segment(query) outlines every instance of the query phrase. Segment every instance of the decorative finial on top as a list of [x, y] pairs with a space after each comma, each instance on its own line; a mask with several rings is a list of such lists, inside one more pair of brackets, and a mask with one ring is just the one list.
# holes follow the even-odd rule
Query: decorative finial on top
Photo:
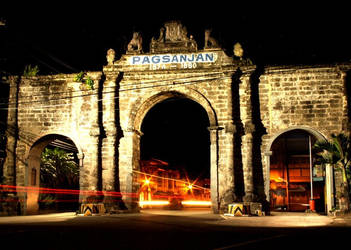
[[111, 47], [107, 52], [106, 58], [108, 63], [107, 65], [113, 65], [115, 58], [115, 49], [114, 51]]
[[239, 42], [238, 42], [233, 46], [233, 50], [234, 56], [239, 58], [239, 62], [236, 63], [239, 63], [241, 65], [253, 65], [253, 63], [251, 59], [249, 58], [244, 58], [244, 50]]
[[244, 53], [244, 51], [240, 43], [238, 42], [234, 45], [233, 50], [235, 56], [240, 58], [240, 60], [242, 60]]

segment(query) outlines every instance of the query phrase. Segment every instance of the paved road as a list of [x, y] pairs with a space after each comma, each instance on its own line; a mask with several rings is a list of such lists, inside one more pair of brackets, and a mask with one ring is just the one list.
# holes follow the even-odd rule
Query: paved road
[[308, 216], [304, 215], [230, 218], [198, 211], [193, 212], [189, 211], [184, 212], [176, 211], [147, 211], [139, 214], [125, 214], [109, 216], [95, 216], [89, 217], [77, 216], [72, 213], [57, 214], [34, 216], [8, 217], [0, 217], [0, 245], [9, 244], [8, 249], [24, 249], [30, 247], [34, 249], [151, 249], [272, 249], [324, 249], [328, 244], [332, 244], [334, 248], [345, 243], [350, 244], [351, 228], [351, 219], [335, 219], [324, 216]]

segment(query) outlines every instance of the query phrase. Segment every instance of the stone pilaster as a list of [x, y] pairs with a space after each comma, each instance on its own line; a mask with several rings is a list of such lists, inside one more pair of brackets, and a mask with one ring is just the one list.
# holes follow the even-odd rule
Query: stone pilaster
[[102, 95], [103, 103], [102, 108], [103, 114], [102, 121], [105, 133], [105, 137], [102, 142], [102, 187], [104, 194], [104, 202], [105, 206], [109, 212], [124, 208], [124, 204], [122, 202], [119, 181], [119, 141], [122, 133], [119, 122], [119, 99], [118, 95], [119, 87], [119, 80], [121, 74], [117, 72], [107, 72], [105, 81], [103, 85], [103, 91]]
[[125, 205], [130, 212], [139, 211], [138, 200], [137, 196], [140, 185], [137, 181], [137, 176], [132, 170], [138, 170], [139, 168], [140, 155], [136, 152], [140, 152], [137, 150], [140, 146], [140, 137], [142, 134], [142, 132], [131, 129], [127, 129], [123, 131], [123, 137], [121, 140], [121, 156], [119, 160], [120, 172], [121, 188], [122, 198]]
[[101, 78], [101, 73], [100, 72], [96, 73], [89, 76], [94, 80], [94, 90], [91, 90], [90, 105], [91, 110], [89, 134], [90, 138], [90, 144], [86, 151], [86, 155], [84, 157], [84, 162], [81, 168], [83, 173], [80, 174], [80, 185], [82, 190], [86, 190], [93, 193], [89, 193], [83, 196], [83, 200], [80, 202], [99, 202], [101, 198], [100, 196], [101, 186], [101, 169], [99, 157], [100, 148], [100, 144], [101, 130], [99, 122], [99, 94], [98, 85]]
[[254, 190], [253, 175], [253, 157], [252, 153], [253, 145], [253, 139], [254, 125], [251, 123], [246, 123], [244, 126], [245, 134], [242, 138], [242, 142], [244, 153], [243, 151], [243, 156], [245, 153], [245, 159], [243, 162], [244, 185], [245, 195], [243, 199], [246, 201], [250, 202], [255, 200]]
[[4, 184], [16, 186], [16, 151], [18, 136], [18, 98], [19, 84], [20, 80], [16, 77], [10, 78], [10, 87], [9, 100], [10, 100], [8, 108], [7, 126], [6, 135], [7, 139], [6, 152], [6, 158], [4, 164], [4, 168], [3, 173], [5, 180]]
[[234, 138], [236, 131], [236, 127], [233, 120], [233, 99], [232, 94], [233, 96], [232, 83], [232, 77], [231, 75], [223, 80], [226, 86], [227, 106], [227, 118], [224, 123], [224, 130], [222, 131], [225, 139], [224, 145], [225, 145], [226, 158], [226, 162], [225, 167], [226, 167], [225, 174], [225, 183], [226, 184], [222, 183], [221, 188], [221, 206], [220, 204], [221, 209], [226, 211], [229, 203], [230, 204], [236, 200], [235, 193], [234, 162]]
[[242, 137], [242, 153], [243, 159], [242, 161], [243, 165], [244, 185], [245, 195], [243, 198], [244, 201], [251, 202], [255, 200], [254, 188], [253, 177], [253, 156], [252, 152], [253, 148], [253, 134], [255, 131], [255, 126], [253, 122], [252, 115], [252, 104], [251, 87], [250, 78], [249, 74], [243, 74], [241, 78], [240, 104], [241, 106], [241, 119], [244, 125], [244, 134]]
[[214, 213], [219, 213], [220, 206], [219, 197], [219, 187], [218, 166], [218, 133], [219, 127], [217, 126], [213, 126], [215, 127], [209, 127], [208, 129], [210, 132], [210, 148], [211, 154], [210, 152], [211, 157], [210, 161], [211, 167], [210, 171], [211, 181], [211, 195], [212, 209]]

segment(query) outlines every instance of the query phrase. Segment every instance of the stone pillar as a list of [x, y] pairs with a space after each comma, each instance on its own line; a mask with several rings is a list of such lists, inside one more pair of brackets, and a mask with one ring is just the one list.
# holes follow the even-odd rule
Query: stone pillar
[[333, 166], [330, 164], [326, 164], [326, 180], [325, 184], [326, 186], [325, 191], [326, 189], [326, 194], [327, 214], [330, 214], [330, 210], [331, 212], [334, 207], [335, 209], [335, 204], [334, 199], [335, 201], [334, 190], [334, 179]]
[[90, 133], [91, 141], [88, 149], [87, 150], [86, 155], [82, 169], [81, 178], [81, 188], [85, 191], [92, 192], [84, 195], [83, 203], [87, 202], [89, 203], [96, 202], [100, 199], [98, 191], [99, 191], [99, 169], [98, 154], [99, 140], [100, 132], [98, 127], [92, 127]]
[[253, 166], [252, 161], [253, 161], [252, 157], [253, 139], [254, 126], [252, 123], [248, 123], [244, 125], [245, 134], [242, 138], [242, 144], [245, 151], [242, 153], [245, 154], [245, 160], [243, 163], [244, 182], [245, 192], [244, 201], [248, 201], [249, 202], [254, 201], [254, 193], [253, 172]]
[[137, 176], [132, 170], [139, 170], [140, 150], [140, 137], [142, 134], [141, 132], [131, 129], [127, 129], [123, 131], [123, 137], [121, 140], [121, 146], [123, 153], [120, 158], [120, 171], [121, 187], [122, 197], [125, 205], [130, 212], [135, 212], [139, 211], [138, 200], [139, 197], [137, 196], [140, 185], [137, 181]]
[[117, 182], [116, 178], [118, 178], [118, 172], [116, 160], [118, 159], [118, 150], [115, 148], [118, 147], [117, 139], [117, 131], [114, 123], [105, 123], [105, 130], [106, 138], [103, 139], [102, 148], [102, 189], [104, 193], [104, 201], [105, 207], [109, 210], [114, 210], [118, 209], [118, 200], [121, 196], [117, 189]]
[[243, 167], [244, 183], [245, 195], [243, 198], [244, 201], [249, 202], [255, 201], [254, 187], [253, 178], [253, 160], [252, 156], [253, 144], [253, 134], [255, 131], [255, 125], [253, 124], [252, 113], [252, 102], [250, 78], [248, 74], [244, 74], [241, 78], [240, 102], [241, 108], [241, 119], [244, 125], [244, 131], [245, 133], [242, 137], [242, 145]]
[[[222, 131], [223, 143], [223, 148], [226, 156], [225, 169], [220, 180], [221, 184], [221, 205], [220, 203], [221, 210], [227, 211], [228, 205], [232, 203], [236, 200], [235, 194], [234, 161], [234, 136], [236, 132], [236, 127], [233, 120], [233, 100], [232, 79], [232, 75], [230, 75], [223, 80], [226, 86], [227, 106], [226, 110], [227, 114], [226, 119], [222, 122], [224, 122], [224, 130]], [[221, 182], [224, 180], [225, 183]]]
[[213, 126], [215, 127], [209, 127], [208, 129], [210, 132], [210, 171], [211, 181], [210, 179], [211, 184], [210, 189], [211, 187], [211, 195], [212, 209], [214, 213], [219, 213], [220, 206], [219, 195], [219, 190], [218, 163], [218, 133], [219, 127], [217, 126]]
[[5, 179], [4, 184], [16, 186], [16, 151], [18, 136], [18, 128], [17, 119], [18, 109], [17, 111], [18, 105], [18, 98], [19, 84], [20, 78], [14, 77], [10, 79], [10, 86], [9, 101], [7, 122], [7, 126], [6, 135], [7, 139], [6, 152], [6, 157], [3, 168], [3, 174]]
[[[98, 85], [101, 78], [101, 72], [96, 74], [91, 74], [90, 76], [94, 81], [95, 90], [89, 90], [91, 95], [89, 100], [90, 106], [86, 105], [89, 109], [95, 111], [95, 113], [91, 113], [91, 122], [89, 130], [90, 141], [90, 145], [86, 149], [84, 157], [84, 163], [81, 168], [80, 179], [80, 189], [89, 192], [83, 194], [81, 202], [86, 203], [99, 202], [101, 198], [101, 193], [99, 192], [101, 188], [101, 172], [99, 164], [99, 151], [101, 131], [99, 123], [99, 114], [98, 110], [99, 94]], [[87, 111], [82, 109], [82, 112]]]
[[[80, 190], [84, 189], [82, 188], [83, 186], [81, 180], [82, 182], [82, 174], [84, 170], [83, 165], [84, 167], [84, 155], [82, 152], [81, 154], [77, 154], [77, 155], [79, 162], [79, 171], [80, 175], [79, 180]], [[84, 199], [84, 195], [81, 191], [79, 195], [79, 203], [82, 203]]]
[[16, 150], [17, 140], [17, 136], [15, 136], [15, 132], [14, 129], [9, 127], [6, 132], [7, 141], [6, 150], [6, 158], [3, 167], [4, 168], [3, 172], [4, 178], [4, 182], [6, 185], [10, 185], [15, 186], [16, 184], [16, 153], [15, 155]]
[[103, 99], [102, 111], [103, 111], [102, 121], [105, 133], [105, 137], [102, 142], [102, 189], [104, 193], [104, 204], [108, 212], [112, 212], [124, 208], [124, 204], [122, 202], [122, 197], [119, 184], [119, 141], [122, 132], [119, 123], [119, 98], [118, 94], [120, 73], [116, 72], [106, 72], [106, 78], [103, 87], [102, 99]]
[[265, 165], [266, 172], [265, 179], [265, 189], [266, 201], [269, 202], [270, 202], [270, 158], [272, 155], [272, 151], [268, 151], [264, 153]]

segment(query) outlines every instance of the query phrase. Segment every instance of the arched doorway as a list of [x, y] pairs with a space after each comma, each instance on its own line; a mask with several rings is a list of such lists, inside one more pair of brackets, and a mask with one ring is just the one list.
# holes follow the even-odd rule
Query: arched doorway
[[280, 134], [273, 142], [270, 149], [271, 153], [270, 160], [270, 203], [272, 211], [305, 211], [310, 209], [310, 200], [312, 197], [316, 205], [315, 210], [318, 212], [325, 212], [325, 199], [324, 195], [325, 183], [325, 172], [322, 166], [314, 165], [314, 159], [313, 144], [319, 139], [315, 135], [304, 129], [293, 129]]
[[141, 207], [154, 207], [166, 205], [172, 208], [187, 207], [211, 207], [210, 176], [211, 163], [210, 160], [210, 133], [208, 129], [210, 124], [207, 112], [201, 105], [194, 101], [182, 96], [176, 96], [164, 100], [156, 104], [148, 111], [143, 120], [141, 127], [142, 136], [140, 140], [140, 171], [139, 180], [140, 184], [139, 197], [141, 204], [153, 204]]
[[64, 211], [75, 211], [78, 209], [79, 197], [79, 187], [80, 153], [77, 146], [69, 137], [57, 134], [52, 134], [41, 137], [33, 144], [28, 155], [28, 166], [26, 170], [26, 178], [27, 192], [25, 208], [26, 214], [33, 214], [53, 212]]

